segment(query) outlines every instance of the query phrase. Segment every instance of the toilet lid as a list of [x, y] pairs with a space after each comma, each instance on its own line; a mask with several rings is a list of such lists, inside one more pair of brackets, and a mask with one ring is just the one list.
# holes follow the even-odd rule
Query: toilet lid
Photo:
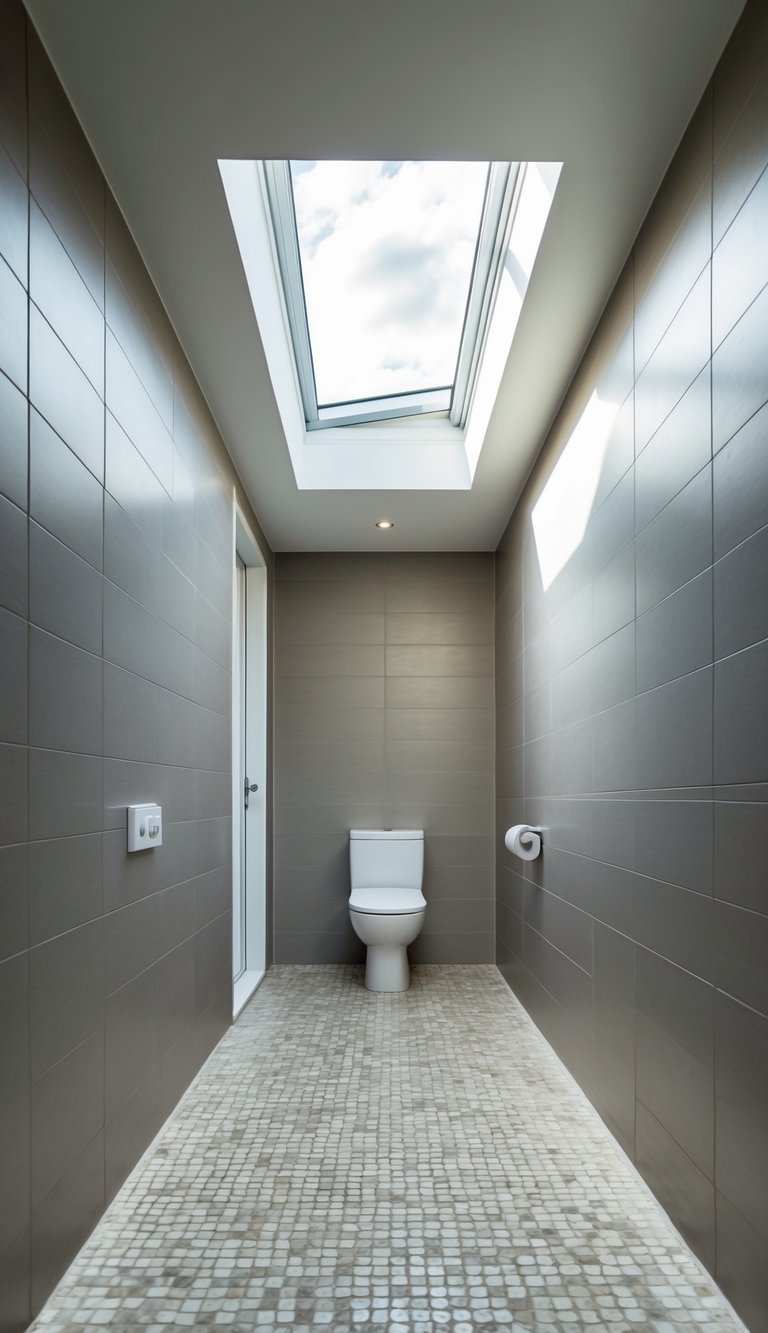
[[349, 902], [351, 910], [365, 913], [386, 914], [406, 914], [421, 911], [426, 907], [426, 902], [420, 890], [411, 888], [381, 886], [352, 889]]

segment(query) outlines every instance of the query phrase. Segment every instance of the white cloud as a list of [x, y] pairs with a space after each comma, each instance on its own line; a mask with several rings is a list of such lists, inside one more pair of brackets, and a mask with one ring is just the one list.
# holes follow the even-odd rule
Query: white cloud
[[447, 385], [453, 381], [488, 167], [488, 163], [344, 162], [297, 162], [292, 173], [319, 403], [328, 403]]

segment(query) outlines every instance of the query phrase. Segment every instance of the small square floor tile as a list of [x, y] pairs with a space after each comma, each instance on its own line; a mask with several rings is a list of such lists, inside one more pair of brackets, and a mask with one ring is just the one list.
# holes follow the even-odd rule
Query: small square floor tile
[[154, 1147], [134, 1170], [32, 1328], [50, 1333], [82, 1328], [164, 1330], [175, 1328], [350, 1333], [476, 1333], [581, 1330], [735, 1333], [739, 1328], [725, 1301], [682, 1242], [493, 966], [415, 966], [410, 990], [398, 996], [368, 993], [359, 967], [276, 966], [189, 1088]]

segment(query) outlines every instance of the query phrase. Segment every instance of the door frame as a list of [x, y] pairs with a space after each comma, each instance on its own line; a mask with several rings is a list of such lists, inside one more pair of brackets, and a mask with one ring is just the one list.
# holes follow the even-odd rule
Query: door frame
[[[267, 797], [268, 763], [267, 741], [268, 593], [266, 561], [246, 518], [235, 499], [233, 504], [232, 679], [232, 892], [239, 888], [239, 874], [242, 821], [248, 819], [245, 864], [245, 970], [233, 984], [233, 1018], [238, 1015], [263, 978], [266, 968], [267, 946]], [[243, 803], [243, 776], [239, 765], [240, 714], [239, 605], [237, 571], [237, 556], [245, 564], [246, 592], [246, 750], [250, 766], [249, 779], [258, 783], [259, 790], [251, 797], [247, 815]]]

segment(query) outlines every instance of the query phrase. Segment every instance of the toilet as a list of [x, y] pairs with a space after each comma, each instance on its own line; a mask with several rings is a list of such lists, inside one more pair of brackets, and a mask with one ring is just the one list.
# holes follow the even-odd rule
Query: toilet
[[423, 830], [367, 830], [355, 829], [350, 831], [350, 856], [351, 890], [349, 903], [352, 926], [367, 949], [365, 984], [369, 990], [380, 992], [397, 992], [407, 990], [410, 983], [407, 947], [420, 933], [426, 913], [426, 902], [422, 893], [423, 869]]

